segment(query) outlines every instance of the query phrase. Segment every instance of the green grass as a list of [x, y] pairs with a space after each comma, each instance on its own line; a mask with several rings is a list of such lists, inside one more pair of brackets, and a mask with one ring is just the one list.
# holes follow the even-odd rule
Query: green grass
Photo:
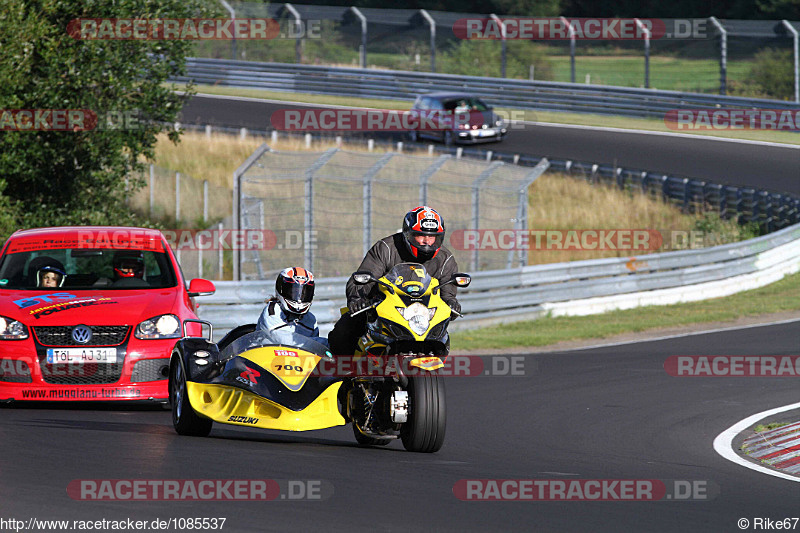
[[[650, 56], [650, 87], [661, 90], [670, 90], [691, 92], [716, 93], [719, 89], [719, 61], [714, 59], [692, 59], [658, 56]], [[584, 83], [588, 73], [592, 84], [635, 87], [644, 87], [644, 55], [636, 56], [576, 56], [576, 83]], [[562, 55], [551, 56], [547, 57], [552, 62], [555, 81], [570, 82], [570, 57]], [[728, 66], [728, 80], [743, 79], [753, 64], [749, 61], [731, 61]]]
[[[412, 102], [400, 100], [384, 100], [307, 94], [216, 86], [201, 85], [197, 87], [199, 94], [238, 96], [315, 104], [391, 109], [410, 109]], [[515, 119], [551, 123], [611, 127], [626, 129], [637, 129], [662, 132], [674, 132], [667, 128], [663, 120], [630, 118], [595, 114], [539, 111], [530, 111], [499, 109], [506, 116]], [[681, 133], [791, 144], [800, 144], [800, 134], [791, 132], [736, 130], [716, 130], [712, 131], [682, 131]], [[175, 84], [180, 88], [184, 87], [180, 84]]]
[[764, 425], [765, 424], [760, 424], [754, 427], [753, 431], [758, 433], [775, 429], [789, 425], [788, 423], [782, 423], [775, 422]]
[[561, 341], [608, 337], [613, 335], [710, 322], [725, 321], [771, 313], [800, 310], [800, 272], [764, 287], [726, 297], [692, 303], [663, 306], [654, 306], [581, 317], [548, 317], [533, 321], [520, 322], [468, 331], [453, 332], [451, 338], [451, 352], [456, 353], [486, 349], [520, 348], [550, 345]]

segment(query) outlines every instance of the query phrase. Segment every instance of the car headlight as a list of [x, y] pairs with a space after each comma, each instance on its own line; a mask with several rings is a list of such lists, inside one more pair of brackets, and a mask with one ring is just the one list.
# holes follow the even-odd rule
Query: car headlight
[[29, 335], [26, 326], [20, 322], [7, 317], [0, 316], [0, 340], [20, 340], [27, 339]]
[[411, 330], [418, 335], [423, 335], [429, 328], [430, 321], [435, 314], [436, 310], [435, 308], [430, 309], [422, 304], [417, 302], [405, 308], [397, 307], [396, 308], [403, 318], [408, 321]]
[[503, 126], [504, 122], [503, 119], [499, 119], [495, 121], [495, 126], [499, 127]]
[[154, 339], [177, 338], [181, 338], [180, 321], [177, 316], [170, 314], [166, 314], [157, 316], [144, 321], [139, 324], [136, 329], [134, 335], [138, 339]]

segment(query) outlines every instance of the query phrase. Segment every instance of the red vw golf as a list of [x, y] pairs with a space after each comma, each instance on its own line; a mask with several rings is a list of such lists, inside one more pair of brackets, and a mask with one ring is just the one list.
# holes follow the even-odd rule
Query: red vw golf
[[194, 297], [215, 292], [213, 282], [194, 278], [187, 287], [179, 266], [162, 233], [152, 229], [120, 227], [59, 227], [16, 231], [6, 242], [0, 255], [0, 401], [28, 400], [61, 401], [100, 400], [143, 400], [166, 401], [169, 360], [175, 340], [182, 337], [185, 319], [196, 319]]

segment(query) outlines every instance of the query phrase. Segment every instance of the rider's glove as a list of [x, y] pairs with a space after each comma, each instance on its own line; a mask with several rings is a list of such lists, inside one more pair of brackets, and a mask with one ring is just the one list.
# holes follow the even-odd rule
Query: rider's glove
[[452, 300], [447, 302], [446, 302], [449, 306], [450, 307], [452, 312], [451, 315], [451, 319], [455, 319], [456, 317], [461, 316], [461, 307], [458, 301], [456, 300]]
[[348, 306], [351, 316], [356, 313], [362, 310], [372, 306], [374, 302], [372, 300], [364, 298], [358, 298], [349, 301]]

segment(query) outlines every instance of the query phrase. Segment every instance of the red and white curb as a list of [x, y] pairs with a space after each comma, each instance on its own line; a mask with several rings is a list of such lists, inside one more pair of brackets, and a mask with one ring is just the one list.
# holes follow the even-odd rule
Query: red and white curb
[[[760, 465], [742, 457], [732, 449], [732, 442], [739, 434], [758, 422], [772, 415], [800, 408], [800, 403], [795, 403], [755, 414], [738, 422], [718, 435], [713, 442], [714, 450], [725, 458], [744, 467], [769, 475], [796, 482], [800, 482], [800, 474], [794, 474], [785, 469], [779, 470]], [[792, 427], [797, 430], [800, 423], [795, 423], [769, 432], [761, 433], [754, 437], [761, 439], [761, 443], [755, 445], [767, 444], [762, 440], [766, 435], [771, 444], [772, 448], [760, 457], [750, 456], [756, 459], [778, 459], [775, 464], [783, 464], [796, 458], [796, 456], [788, 457], [788, 455], [800, 452], [800, 434], [792, 436]], [[759, 448], [759, 452], [764, 451], [763, 447]], [[787, 444], [796, 440], [793, 444]], [[780, 439], [786, 437], [785, 441]], [[770, 455], [775, 453], [779, 455]], [[795, 466], [790, 464], [789, 467]]]
[[768, 431], [759, 433], [746, 439], [743, 444], [742, 449], [746, 455], [788, 473], [800, 475], [800, 421], [792, 424]]

